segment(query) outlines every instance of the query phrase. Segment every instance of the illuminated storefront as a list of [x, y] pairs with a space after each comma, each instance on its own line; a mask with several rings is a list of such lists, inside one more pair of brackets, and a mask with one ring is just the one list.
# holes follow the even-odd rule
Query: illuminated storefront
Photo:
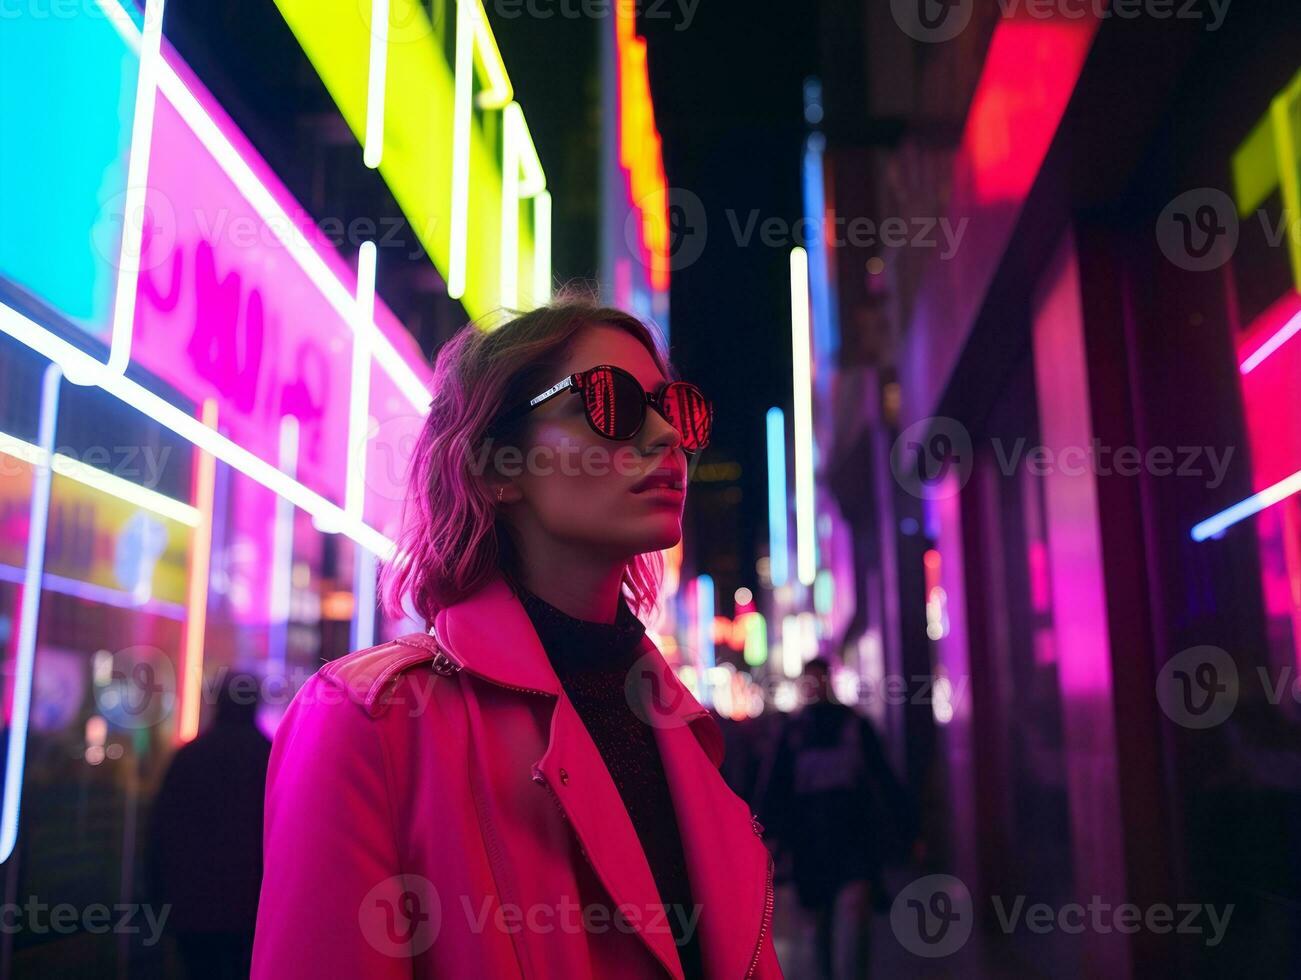
[[[1105, 18], [992, 16], [952, 159], [919, 144], [882, 152], [882, 172], [916, 175], [889, 185], [881, 208], [967, 225], [954, 254], [884, 248], [866, 267], [883, 313], [900, 319], [878, 394], [891, 453], [871, 465], [893, 476], [888, 492], [875, 494], [876, 523], [898, 563], [904, 641], [890, 662], [932, 674], [937, 697], [904, 714], [909, 770], [916, 787], [941, 787], [928, 823], [939, 866], [961, 878], [977, 901], [1012, 893], [1055, 904], [1092, 898], [1143, 906], [1188, 901], [1234, 907], [1234, 925], [1216, 948], [1180, 934], [1087, 931], [1036, 950], [1047, 972], [1142, 976], [1284, 972], [1295, 957], [1299, 717], [1293, 689], [1301, 632], [1301, 254], [1296, 55], [1296, 11], [1237, 10], [1214, 35], [1147, 19], [1125, 31]], [[996, 959], [1016, 952], [994, 932], [972, 940]], [[935, 71], [965, 72], [957, 49]], [[869, 622], [891, 636], [886, 615]], [[939, 698], [940, 681], [961, 698]]]
[[[21, 894], [82, 904], [144, 899], [138, 877], [149, 797], [174, 746], [194, 737], [207, 718], [213, 686], [232, 668], [264, 678], [265, 727], [272, 727], [295, 689], [323, 661], [419, 625], [384, 620], [375, 604], [376, 567], [391, 554], [406, 476], [404, 463], [429, 402], [427, 353], [375, 291], [383, 244], [365, 240], [345, 256], [168, 42], [161, 1], [140, 9], [105, 0], [72, 16], [10, 15], [0, 33], [0, 114], [7, 144], [0, 156], [0, 483], [0, 637], [4, 651], [4, 780], [0, 859]], [[501, 308], [527, 309], [551, 297], [550, 200], [546, 177], [480, 2], [321, 4], [286, 2], [277, 6], [356, 139], [355, 154], [382, 177], [451, 297], [488, 329]], [[99, 963], [131, 964], [158, 954], [119, 937], [81, 936]], [[5, 936], [2, 967], [41, 963], [41, 946], [59, 936]]]

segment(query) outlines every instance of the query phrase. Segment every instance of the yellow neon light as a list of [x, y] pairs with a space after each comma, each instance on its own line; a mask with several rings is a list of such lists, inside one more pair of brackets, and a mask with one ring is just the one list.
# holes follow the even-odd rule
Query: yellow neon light
[[[521, 108], [516, 102], [512, 102], [503, 109], [503, 144], [501, 246], [501, 304], [510, 310], [519, 306], [519, 254], [520, 250], [519, 205], [521, 199], [534, 201], [535, 228], [538, 211], [537, 198], [545, 193], [546, 179]], [[535, 264], [532, 303], [533, 307], [544, 301], [546, 297], [539, 299], [538, 269]], [[544, 210], [548, 226], [546, 230], [549, 239], [549, 195]], [[535, 262], [543, 250], [535, 243]]]
[[[513, 88], [479, 0], [456, 2], [456, 16], [448, 26], [433, 22], [419, 0], [389, 0], [383, 150], [378, 169], [434, 264], [447, 279], [450, 296], [459, 298], [472, 318], [482, 317], [501, 305], [501, 158], [493, 126], [485, 128], [476, 112], [501, 110], [513, 100]], [[275, 0], [280, 11], [359, 141], [364, 139], [369, 84], [371, 0]], [[521, 261], [535, 265], [532, 229], [521, 228]], [[444, 30], [456, 30], [450, 62], [445, 52]]]
[[[49, 461], [50, 469], [56, 473], [168, 519], [192, 527], [198, 526], [199, 518], [197, 510], [190, 505], [61, 453], [53, 453]], [[25, 441], [6, 433], [0, 433], [0, 452], [38, 467], [46, 465], [46, 453], [40, 446]]]
[[[1253, 128], [1247, 138], [1234, 152], [1231, 165], [1236, 201], [1240, 215], [1244, 217], [1258, 208], [1276, 187], [1280, 189], [1285, 227], [1301, 219], [1301, 177], [1298, 173], [1298, 145], [1292, 116], [1301, 101], [1301, 72], [1271, 100], [1269, 109]], [[1301, 243], [1294, 234], [1287, 237], [1294, 284], [1301, 291]]]

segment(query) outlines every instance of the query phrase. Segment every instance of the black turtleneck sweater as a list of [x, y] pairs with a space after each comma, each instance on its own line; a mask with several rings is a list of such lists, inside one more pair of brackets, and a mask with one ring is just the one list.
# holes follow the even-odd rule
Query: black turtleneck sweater
[[523, 589], [518, 592], [556, 674], [602, 757], [619, 792], [640, 841], [666, 911], [687, 980], [703, 977], [698, 925], [680, 833], [654, 730], [634, 713], [626, 697], [626, 676], [639, 656], [645, 628], [621, 598], [615, 623], [608, 624], [576, 619]]

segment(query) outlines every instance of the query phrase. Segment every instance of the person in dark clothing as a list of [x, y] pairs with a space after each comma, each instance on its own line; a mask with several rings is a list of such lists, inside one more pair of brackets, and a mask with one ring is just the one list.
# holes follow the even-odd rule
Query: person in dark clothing
[[214, 720], [207, 730], [175, 753], [154, 803], [148, 856], [150, 876], [157, 901], [171, 906], [168, 926], [175, 936], [187, 976], [196, 980], [225, 980], [249, 975], [262, 865], [263, 800], [271, 743], [256, 725], [258, 683], [254, 676], [236, 672], [225, 677], [219, 691]]
[[866, 977], [868, 928], [871, 909], [883, 901], [882, 866], [897, 842], [911, 840], [915, 819], [905, 793], [886, 760], [871, 722], [832, 697], [829, 661], [817, 657], [806, 664], [802, 680], [808, 702], [785, 723], [760, 786], [760, 813], [768, 836], [776, 841], [777, 850], [788, 852], [798, 901], [811, 915], [816, 926], [819, 968], [823, 978]]

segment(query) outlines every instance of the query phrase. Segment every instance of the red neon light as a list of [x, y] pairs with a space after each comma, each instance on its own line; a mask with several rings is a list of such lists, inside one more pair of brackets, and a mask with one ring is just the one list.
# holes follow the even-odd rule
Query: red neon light
[[634, 5], [616, 1], [616, 56], [618, 65], [620, 162], [627, 175], [631, 207], [640, 212], [642, 220], [642, 241], [653, 288], [659, 291], [668, 290], [670, 276], [669, 257], [668, 192], [663, 164], [661, 136], [656, 126], [648, 76], [646, 41], [636, 35]]
[[[1301, 411], [1297, 411], [1297, 389], [1301, 374], [1301, 343], [1294, 339], [1280, 345], [1267, 357], [1260, 361], [1248, 372], [1240, 374], [1250, 446], [1254, 490], [1259, 491], [1275, 484], [1301, 469]], [[1244, 335], [1237, 352], [1240, 365], [1301, 313], [1301, 295], [1290, 292], [1258, 317]]]

